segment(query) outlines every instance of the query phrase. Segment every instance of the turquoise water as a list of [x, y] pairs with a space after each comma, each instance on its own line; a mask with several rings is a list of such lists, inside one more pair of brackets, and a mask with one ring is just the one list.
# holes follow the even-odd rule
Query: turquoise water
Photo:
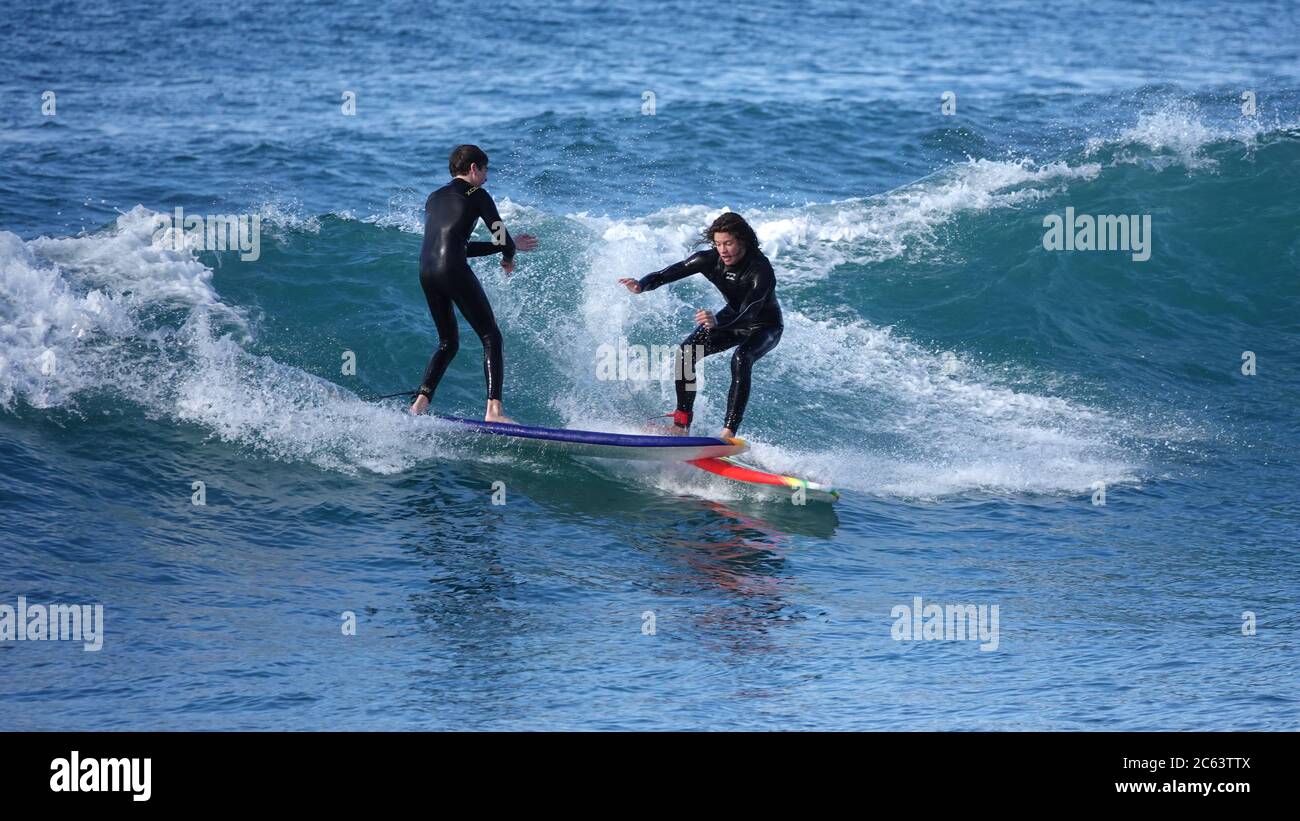
[[[1300, 103], [1293, 4], [1098, 4], [1082, 20], [1064, 6], [899, 5], [863, 18], [854, 4], [760, 5], [721, 22], [686, 5], [650, 10], [636, 4], [503, 5], [492, 26], [467, 11], [358, 3], [289, 16], [241, 2], [215, 9], [15, 10], [0, 26], [0, 602], [103, 603], [104, 649], [67, 642], [0, 642], [5, 729], [697, 729], [1295, 729], [1300, 355]], [[541, 238], [509, 279], [491, 259], [474, 262], [505, 333], [507, 410], [531, 424], [631, 431], [672, 407], [671, 382], [597, 380], [600, 346], [671, 344], [686, 335], [694, 308], [720, 301], [701, 280], [633, 299], [617, 283], [686, 256], [693, 236], [724, 208], [749, 218], [775, 267], [787, 325], [781, 345], [759, 364], [744, 430], [757, 464], [840, 487], [840, 504], [796, 507], [684, 466], [624, 463], [494, 449], [366, 396], [412, 389], [437, 341], [416, 280], [423, 198], [444, 181], [446, 152], [468, 140], [492, 155], [491, 190], [512, 230]], [[151, 218], [175, 210], [260, 216], [261, 256], [155, 247]], [[1151, 254], [1045, 250], [1043, 218], [1066, 211], [1151, 216]], [[894, 609], [919, 596], [927, 603], [998, 606], [998, 641], [896, 641]], [[477, 414], [484, 395], [477, 343], [469, 330], [437, 398], [440, 413]], [[728, 361], [708, 361], [697, 415], [705, 432], [722, 423]], [[356, 92], [357, 116], [339, 111], [346, 90]]]

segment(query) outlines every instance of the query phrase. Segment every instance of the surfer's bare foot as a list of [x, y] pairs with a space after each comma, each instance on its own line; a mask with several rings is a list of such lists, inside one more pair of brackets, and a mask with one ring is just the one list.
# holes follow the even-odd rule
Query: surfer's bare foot
[[734, 438], [735, 434], [733, 430], [729, 428], [723, 428], [720, 434], [720, 438], [727, 439]]
[[487, 404], [484, 420], [488, 422], [514, 424], [514, 420], [504, 415], [503, 407], [501, 400], [489, 400]]
[[413, 403], [409, 411], [411, 415], [419, 415], [423, 413], [428, 409], [430, 402], [428, 397], [422, 394], [419, 394]]
[[668, 435], [681, 436], [688, 436], [690, 432], [690, 428], [674, 424], [668, 427]]

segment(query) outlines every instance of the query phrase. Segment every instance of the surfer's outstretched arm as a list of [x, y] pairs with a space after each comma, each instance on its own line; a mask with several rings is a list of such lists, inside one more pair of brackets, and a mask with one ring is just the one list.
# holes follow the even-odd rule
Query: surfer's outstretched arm
[[705, 271], [716, 265], [718, 256], [715, 250], [710, 249], [697, 252], [686, 259], [647, 275], [636, 282], [638, 287], [633, 293], [639, 293], [653, 290], [666, 284], [677, 281], [691, 275]]

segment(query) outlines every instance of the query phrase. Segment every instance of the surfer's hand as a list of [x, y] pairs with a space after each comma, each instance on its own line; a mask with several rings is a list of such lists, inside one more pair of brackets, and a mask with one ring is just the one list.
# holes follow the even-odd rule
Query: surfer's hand
[[503, 257], [501, 261], [501, 267], [507, 275], [512, 274], [514, 270], [514, 259], [507, 259]]
[[519, 251], [529, 252], [535, 250], [538, 244], [537, 239], [534, 235], [524, 234], [515, 237], [516, 250]]
[[639, 294], [642, 290], [638, 280], [630, 278], [619, 278], [619, 283], [625, 286], [632, 294]]
[[695, 315], [695, 320], [697, 324], [709, 328], [716, 327], [717, 324], [713, 312], [703, 309], [698, 309]]

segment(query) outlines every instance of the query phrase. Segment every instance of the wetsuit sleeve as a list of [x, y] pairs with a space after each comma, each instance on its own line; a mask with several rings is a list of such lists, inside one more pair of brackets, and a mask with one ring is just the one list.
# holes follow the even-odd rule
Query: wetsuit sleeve
[[515, 257], [516, 249], [515, 243], [502, 221], [494, 201], [485, 189], [479, 188], [471, 196], [478, 209], [479, 215], [488, 228], [490, 232], [494, 232], [494, 226], [500, 224], [501, 229], [505, 236], [505, 244], [501, 245], [492, 241], [484, 242], [471, 242], [467, 243], [466, 257], [473, 257], [489, 255], [504, 251], [505, 260], [511, 260]]
[[489, 241], [471, 241], [466, 244], [466, 257], [480, 257], [500, 253], [504, 250], [506, 246], [497, 244]]
[[743, 301], [733, 312], [729, 306], [716, 314], [717, 329], [723, 330], [752, 321], [758, 316], [762, 308], [773, 295], [775, 288], [775, 277], [771, 264], [762, 258], [761, 264], [755, 272], [753, 285]]
[[696, 253], [684, 260], [673, 264], [661, 270], [647, 275], [638, 281], [642, 292], [651, 291], [661, 286], [707, 270], [717, 262], [717, 252], [713, 250], [704, 250]]

